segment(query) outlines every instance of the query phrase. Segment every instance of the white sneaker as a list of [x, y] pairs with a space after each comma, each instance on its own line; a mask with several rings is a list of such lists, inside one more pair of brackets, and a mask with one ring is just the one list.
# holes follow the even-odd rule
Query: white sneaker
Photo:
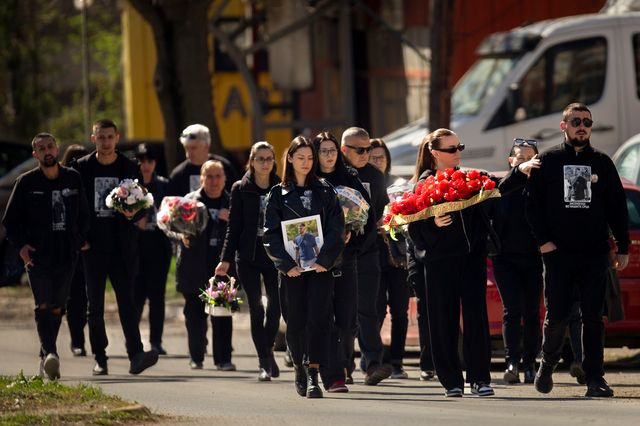
[[56, 380], [60, 378], [60, 366], [59, 357], [53, 353], [49, 353], [44, 360], [43, 365], [43, 369], [46, 376], [49, 380]]

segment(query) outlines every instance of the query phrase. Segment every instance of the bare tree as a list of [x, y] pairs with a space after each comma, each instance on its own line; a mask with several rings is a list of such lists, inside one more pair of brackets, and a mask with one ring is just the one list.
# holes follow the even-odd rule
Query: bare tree
[[429, 101], [429, 128], [431, 132], [441, 127], [450, 128], [451, 102], [451, 65], [453, 53], [453, 42], [452, 37], [454, 5], [454, 0], [431, 0], [431, 6], [430, 15], [431, 19], [430, 32], [431, 56], [431, 67]]
[[200, 123], [209, 127], [211, 134], [211, 141], [213, 152], [222, 152], [222, 147], [213, 109], [211, 78], [209, 67], [210, 54], [208, 44], [209, 27], [208, 12], [213, 0], [128, 0], [152, 28], [157, 52], [157, 63], [155, 71], [154, 82], [164, 120], [166, 156], [169, 167], [173, 167], [184, 155], [178, 140], [181, 130], [189, 124]]

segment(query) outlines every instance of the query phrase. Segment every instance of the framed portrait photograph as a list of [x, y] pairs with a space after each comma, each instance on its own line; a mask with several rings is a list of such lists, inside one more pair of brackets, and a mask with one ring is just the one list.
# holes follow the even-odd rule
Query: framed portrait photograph
[[285, 221], [281, 222], [281, 226], [283, 239], [286, 249], [298, 266], [307, 271], [313, 270], [311, 267], [316, 261], [318, 255], [323, 244], [323, 233], [319, 214]]

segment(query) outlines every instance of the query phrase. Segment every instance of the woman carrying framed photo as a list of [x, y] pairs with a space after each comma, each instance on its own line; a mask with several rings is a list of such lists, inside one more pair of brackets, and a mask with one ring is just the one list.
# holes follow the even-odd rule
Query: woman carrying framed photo
[[[281, 299], [287, 306], [285, 320], [287, 324], [286, 340], [293, 359], [295, 371], [295, 385], [297, 393], [308, 398], [322, 398], [322, 391], [318, 384], [318, 373], [320, 366], [327, 363], [332, 314], [331, 301], [334, 280], [333, 270], [344, 248], [344, 216], [333, 187], [316, 177], [317, 154], [311, 141], [299, 135], [290, 144], [284, 159], [282, 182], [273, 187], [267, 198], [263, 241], [265, 249], [279, 272]], [[321, 241], [315, 241], [319, 249], [314, 263], [304, 268], [295, 261], [295, 242], [300, 223], [304, 223], [306, 227], [318, 227], [313, 235], [322, 236]], [[305, 372], [303, 361], [308, 367]]]

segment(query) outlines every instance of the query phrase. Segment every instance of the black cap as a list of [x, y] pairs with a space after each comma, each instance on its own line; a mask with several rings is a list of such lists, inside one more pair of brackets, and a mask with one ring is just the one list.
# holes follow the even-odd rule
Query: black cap
[[142, 143], [137, 146], [135, 154], [136, 159], [141, 160], [145, 158], [152, 160], [157, 160], [157, 156], [154, 147], [147, 143]]

